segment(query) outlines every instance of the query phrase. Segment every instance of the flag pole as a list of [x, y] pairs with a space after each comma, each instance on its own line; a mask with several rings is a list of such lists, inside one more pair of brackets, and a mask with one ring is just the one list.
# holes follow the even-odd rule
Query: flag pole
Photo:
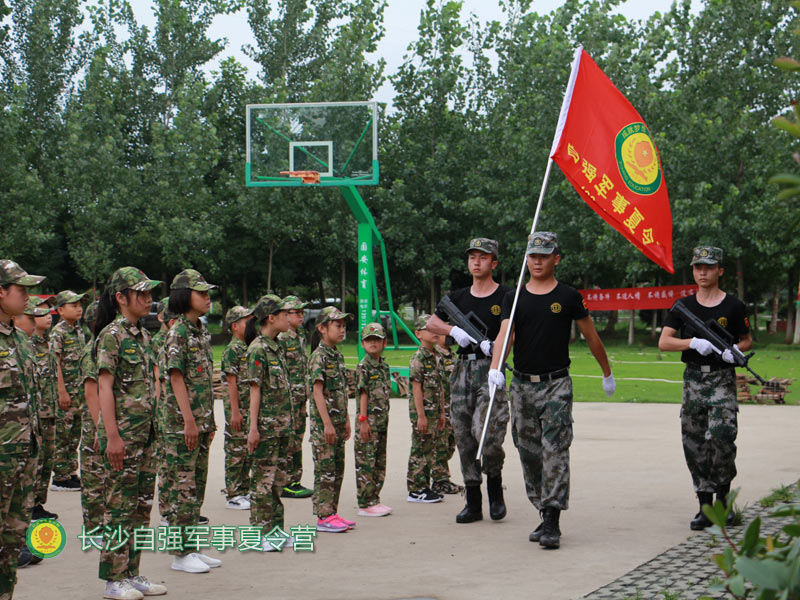
[[[582, 46], [578, 46], [575, 53], [569, 80], [565, 93], [557, 126], [547, 164], [529, 237], [535, 233], [548, 183], [553, 161], [552, 156], [559, 144], [569, 107], [581, 57], [583, 50]], [[509, 341], [517, 306], [527, 266], [527, 241], [526, 243], [526, 253], [524, 254], [508, 324], [503, 341], [500, 357], [501, 372], [508, 348]], [[490, 385], [489, 394], [489, 401], [477, 453], [477, 460], [481, 459], [496, 392], [496, 386]]]

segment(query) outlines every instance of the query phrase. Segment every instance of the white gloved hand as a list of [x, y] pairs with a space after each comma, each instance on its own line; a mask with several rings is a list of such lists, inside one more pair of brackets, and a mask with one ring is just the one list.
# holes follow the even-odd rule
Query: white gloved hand
[[602, 386], [604, 391], [608, 397], [611, 397], [614, 393], [616, 389], [616, 383], [612, 372], [609, 376], [603, 376]]
[[480, 348], [483, 353], [489, 358], [492, 354], [492, 342], [487, 339], [480, 342]]
[[488, 375], [488, 381], [490, 386], [494, 385], [495, 386], [500, 389], [505, 389], [506, 380], [504, 374], [501, 370], [497, 369], [490, 369]]
[[[735, 359], [734, 355], [732, 351], [728, 349], [723, 351], [721, 356], [722, 360], [726, 362], [731, 364], [735, 363]], [[732, 346], [738, 351], [739, 349], [737, 345]]]
[[703, 356], [709, 355], [713, 351], [720, 355], [720, 350], [715, 347], [711, 342], [702, 338], [693, 337], [690, 342], [690, 348], [696, 351]]
[[457, 326], [453, 326], [449, 334], [456, 342], [460, 347], [466, 347], [472, 344], [478, 343], [476, 342], [478, 341], [473, 338], [464, 330]]

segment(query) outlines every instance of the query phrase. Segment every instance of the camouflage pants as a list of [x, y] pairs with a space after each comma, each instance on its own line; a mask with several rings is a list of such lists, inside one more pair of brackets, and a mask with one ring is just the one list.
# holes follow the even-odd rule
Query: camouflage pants
[[71, 399], [71, 405], [66, 411], [57, 406], [56, 411], [56, 444], [54, 468], [54, 480], [62, 480], [69, 479], [71, 475], [78, 472], [78, 449], [80, 444], [81, 430], [81, 411], [80, 406], [81, 392], [79, 388], [68, 389], [68, 393]]
[[26, 454], [0, 454], [0, 598], [11, 598], [16, 581], [16, 572], [19, 555], [26, 542], [26, 532], [30, 522], [34, 499], [33, 490], [37, 464], [37, 459]]
[[[418, 492], [431, 486], [431, 475], [434, 463], [434, 451], [437, 435], [435, 428], [435, 421], [428, 419], [429, 429], [428, 434], [419, 434], [415, 424], [412, 424], [411, 446], [408, 464], [407, 479], [407, 488], [409, 492]], [[431, 422], [433, 428], [431, 432]]]
[[[211, 432], [200, 432], [197, 445], [192, 451], [186, 447], [184, 434], [168, 434], [164, 436], [165, 459], [166, 465], [164, 483], [167, 495], [167, 514], [163, 515], [171, 526], [197, 526], [200, 514], [200, 509], [204, 500], [207, 480]], [[185, 553], [181, 551], [171, 551], [172, 554], [180, 556]]]
[[345, 466], [345, 423], [334, 425], [338, 437], [333, 444], [329, 444], [325, 441], [322, 424], [312, 423], [311, 432], [311, 437], [314, 465], [314, 478], [313, 511], [321, 520], [338, 512], [338, 505]]
[[569, 450], [573, 437], [572, 402], [573, 398], [571, 377], [564, 377], [553, 381], [537, 383], [526, 382], [514, 377], [510, 387], [512, 423], [512, 437], [520, 455], [527, 496], [532, 504], [539, 510], [554, 508], [564, 510], [568, 509], [570, 476], [569, 461]]
[[251, 526], [262, 526], [262, 535], [266, 535], [274, 526], [284, 527], [284, 509], [281, 499], [282, 490], [287, 485], [286, 471], [288, 460], [288, 452], [292, 442], [292, 438], [284, 436], [261, 439], [252, 456], [253, 480], [253, 487], [251, 503], [250, 522]]
[[737, 416], [738, 409], [734, 369], [729, 369], [707, 373], [687, 368], [684, 373], [683, 400], [681, 410], [681, 423], [683, 450], [696, 492], [715, 492], [720, 486], [729, 485], [737, 473], [735, 462], [737, 449], [735, 443], [738, 431]]
[[[148, 526], [153, 502], [155, 479], [154, 443], [152, 439], [145, 443], [139, 442], [125, 441], [125, 456], [122, 470], [113, 471], [105, 453], [103, 458], [104, 470], [104, 496], [105, 508], [103, 526], [115, 529], [119, 527], [131, 534], [131, 539], [117, 550], [103, 549], [100, 554], [99, 577], [109, 581], [117, 581], [138, 575], [141, 551], [134, 550], [132, 532], [135, 528]], [[107, 545], [114, 545], [114, 541], [107, 541]]]
[[240, 432], [234, 432], [226, 422], [224, 438], [226, 495], [228, 500], [238, 496], [247, 495], [251, 490], [251, 458], [247, 450], [247, 426], [245, 421]]
[[490, 362], [488, 358], [470, 361], [459, 358], [451, 378], [451, 412], [450, 416], [460, 457], [462, 473], [465, 485], [480, 485], [482, 480], [481, 471], [490, 476], [496, 476], [501, 474], [505, 456], [503, 448], [509, 417], [509, 412], [505, 390], [498, 390], [496, 395], [482, 454], [482, 466], [476, 458], [489, 400], [488, 377]]
[[34, 491], [35, 498], [34, 505], [43, 505], [47, 502], [48, 493], [55, 457], [56, 421], [55, 417], [49, 417], [45, 418], [39, 417], [39, 421], [42, 438], [42, 443], [39, 449], [39, 458], [35, 480]]
[[80, 454], [81, 502], [84, 526], [87, 531], [103, 525], [105, 508], [104, 491], [105, 470], [103, 456], [99, 451], [95, 451], [93, 446], [96, 433], [96, 428], [87, 409], [82, 417], [82, 434]]
[[449, 462], [455, 451], [456, 446], [455, 437], [452, 425], [448, 419], [443, 431], [437, 433], [434, 445], [434, 454], [432, 472], [432, 482], [449, 481], [450, 477]]
[[303, 472], [302, 463], [302, 449], [303, 439], [306, 431], [307, 413], [307, 399], [305, 386], [296, 386], [292, 388], [292, 414], [294, 426], [294, 435], [292, 439], [292, 445], [289, 450], [289, 462], [287, 474], [287, 479], [289, 483], [301, 482]]
[[166, 483], [167, 476], [166, 459], [166, 451], [163, 434], [156, 432], [155, 457], [157, 468], [159, 513], [163, 519], [169, 522], [169, 512], [168, 491]]
[[356, 482], [357, 488], [357, 499], [359, 508], [366, 508], [378, 504], [380, 500], [379, 496], [384, 483], [386, 471], [387, 443], [387, 430], [378, 431], [371, 429], [371, 441], [365, 442], [356, 428], [354, 444]]

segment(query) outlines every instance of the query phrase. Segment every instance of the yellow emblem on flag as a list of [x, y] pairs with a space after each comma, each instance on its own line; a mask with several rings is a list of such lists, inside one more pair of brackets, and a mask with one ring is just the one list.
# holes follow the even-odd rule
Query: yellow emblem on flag
[[661, 171], [655, 146], [646, 127], [643, 123], [633, 123], [623, 128], [617, 135], [615, 142], [616, 158], [620, 173], [627, 187], [632, 191], [641, 195], [650, 195], [656, 192], [661, 184]]

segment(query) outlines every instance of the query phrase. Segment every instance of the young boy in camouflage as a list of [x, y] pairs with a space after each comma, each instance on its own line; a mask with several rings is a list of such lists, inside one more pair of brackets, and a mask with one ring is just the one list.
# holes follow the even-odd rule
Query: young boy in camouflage
[[361, 331], [361, 342], [366, 354], [356, 367], [356, 384], [359, 409], [355, 429], [355, 467], [359, 516], [386, 516], [393, 512], [391, 508], [380, 503], [380, 493], [385, 479], [387, 436], [391, 388], [389, 364], [381, 357], [386, 344], [386, 332], [380, 323], [369, 323]]
[[289, 329], [279, 334], [278, 341], [283, 348], [292, 392], [293, 423], [295, 428], [289, 462], [287, 477], [288, 484], [282, 492], [283, 497], [300, 498], [310, 497], [313, 492], [301, 484], [303, 470], [302, 465], [302, 447], [308, 415], [307, 405], [309, 396], [308, 381], [308, 360], [307, 345], [302, 328], [304, 317], [304, 308], [308, 305], [296, 296], [291, 295], [283, 298], [288, 310]]
[[56, 414], [56, 455], [52, 489], [59, 491], [80, 491], [80, 481], [77, 476], [78, 466], [77, 454], [81, 434], [80, 407], [83, 401], [80, 374], [80, 359], [85, 346], [85, 336], [79, 322], [82, 315], [81, 301], [85, 294], [77, 294], [69, 289], [58, 293], [55, 301], [60, 320], [53, 328], [50, 334], [50, 350], [56, 356], [58, 403]]
[[529, 536], [529, 540], [547, 549], [560, 548], [560, 512], [568, 508], [570, 476], [569, 465], [569, 448], [573, 439], [572, 418], [572, 381], [569, 375], [569, 343], [573, 319], [603, 372], [603, 389], [610, 397], [616, 388], [605, 350], [578, 290], [555, 280], [555, 267], [561, 260], [556, 234], [549, 232], [536, 232], [530, 236], [526, 252], [527, 268], [531, 278], [520, 290], [513, 321], [510, 317], [515, 293], [509, 293], [503, 301], [501, 329], [495, 341], [492, 365], [488, 375], [488, 385], [504, 390], [506, 379], [500, 365], [504, 364], [505, 356], [501, 357], [503, 341], [510, 326], [508, 353], [513, 342], [514, 356], [514, 375], [510, 389], [513, 441], [519, 452], [527, 495], [530, 501], [542, 516], [543, 521]]
[[159, 303], [158, 319], [163, 325], [153, 338], [152, 345], [156, 359], [158, 380], [157, 385], [156, 420], [155, 428], [156, 438], [156, 448], [155, 452], [157, 468], [159, 513], [162, 519], [162, 525], [167, 525], [169, 521], [170, 506], [169, 501], [169, 491], [166, 484], [167, 478], [166, 452], [164, 438], [164, 434], [166, 391], [166, 380], [168, 373], [166, 366], [166, 355], [164, 351], [164, 343], [167, 333], [179, 316], [174, 314], [169, 310], [169, 298], [164, 298]]
[[455, 453], [456, 445], [455, 436], [450, 417], [451, 388], [450, 378], [455, 369], [455, 357], [450, 347], [446, 345], [446, 336], [437, 334], [437, 342], [435, 347], [443, 373], [442, 381], [445, 398], [444, 410], [445, 420], [445, 426], [442, 432], [437, 436], [434, 451], [434, 463], [432, 473], [433, 484], [432, 491], [441, 494], [459, 494], [464, 488], [450, 481], [449, 461]]
[[[713, 525], [702, 511], [703, 504], [713, 504], [713, 493], [726, 506], [731, 483], [736, 474], [736, 440], [738, 429], [737, 416], [738, 406], [733, 355], [729, 349], [723, 352], [707, 340], [691, 336], [696, 335], [677, 314], [671, 312], [666, 316], [658, 347], [663, 351], [681, 351], [681, 360], [685, 363], [681, 420], [683, 450], [700, 508], [690, 525], [691, 530], [701, 530]], [[710, 246], [694, 247], [691, 264], [695, 281], [698, 286], [697, 294], [678, 301], [703, 322], [713, 319], [730, 333], [740, 351], [747, 352], [753, 345], [744, 303], [719, 289], [719, 280], [724, 272], [722, 265], [723, 255], [722, 249]], [[733, 520], [732, 510], [728, 518]]]
[[443, 431], [445, 425], [444, 406], [444, 390], [442, 381], [444, 373], [440, 366], [434, 346], [438, 336], [427, 330], [427, 323], [430, 315], [422, 314], [415, 320], [415, 334], [420, 342], [420, 347], [411, 358], [409, 374], [409, 415], [412, 426], [412, 435], [407, 478], [408, 501], [418, 503], [433, 503], [442, 501], [444, 496], [431, 490], [429, 486], [434, 463], [434, 453], [436, 436]]
[[250, 471], [251, 461], [247, 451], [247, 430], [245, 426], [249, 412], [249, 386], [246, 381], [246, 359], [247, 347], [244, 341], [245, 326], [252, 315], [251, 311], [242, 306], [233, 306], [226, 314], [225, 323], [232, 333], [232, 338], [222, 355], [221, 364], [222, 379], [225, 392], [223, 399], [225, 419], [224, 445], [225, 457], [226, 508], [237, 510], [249, 510], [251, 505], [250, 499], [251, 483]]
[[27, 274], [14, 260], [2, 259], [0, 263], [0, 538], [2, 546], [0, 553], [0, 597], [4, 600], [12, 597], [16, 581], [16, 571], [20, 553], [26, 548], [26, 531], [30, 522], [34, 498], [33, 492], [38, 450], [35, 430], [38, 428], [35, 401], [36, 391], [33, 349], [25, 335], [14, 326], [14, 318], [23, 314], [29, 297], [28, 288], [40, 284], [45, 277]]

